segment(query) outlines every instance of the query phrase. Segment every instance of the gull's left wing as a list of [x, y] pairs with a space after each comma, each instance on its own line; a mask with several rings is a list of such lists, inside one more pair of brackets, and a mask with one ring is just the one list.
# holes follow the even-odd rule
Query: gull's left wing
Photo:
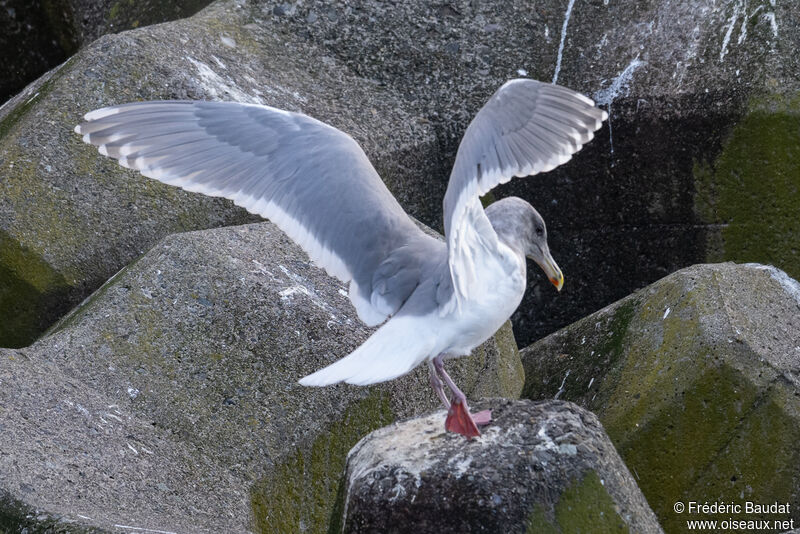
[[497, 185], [508, 181], [515, 176], [521, 177], [549, 171], [569, 160], [582, 146], [593, 138], [593, 132], [600, 128], [608, 113], [595, 107], [592, 100], [576, 92], [563, 87], [527, 79], [518, 79], [507, 82], [492, 96], [469, 125], [460, 144], [444, 200], [444, 221], [448, 247], [449, 265], [455, 291], [452, 303], [456, 305], [468, 295], [474, 278], [474, 259], [482, 249], [494, 250], [497, 245], [497, 237], [482, 208], [479, 198]]

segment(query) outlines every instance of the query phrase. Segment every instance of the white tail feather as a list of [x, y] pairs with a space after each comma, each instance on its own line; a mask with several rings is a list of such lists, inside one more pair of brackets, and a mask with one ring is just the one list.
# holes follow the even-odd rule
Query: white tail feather
[[429, 317], [421, 316], [394, 317], [372, 334], [369, 339], [349, 355], [322, 369], [299, 380], [300, 384], [306, 386], [324, 386], [342, 382], [359, 385], [367, 385], [394, 379], [407, 373], [428, 358], [436, 356], [433, 352], [436, 336], [426, 330], [431, 321]]

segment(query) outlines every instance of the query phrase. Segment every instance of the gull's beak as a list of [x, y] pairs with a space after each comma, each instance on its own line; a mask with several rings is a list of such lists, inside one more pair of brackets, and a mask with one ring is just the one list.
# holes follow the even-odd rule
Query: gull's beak
[[559, 292], [562, 289], [564, 281], [563, 275], [560, 269], [550, 254], [549, 250], [545, 250], [543, 253], [543, 257], [541, 261], [532, 257], [542, 269], [550, 281], [556, 288]]

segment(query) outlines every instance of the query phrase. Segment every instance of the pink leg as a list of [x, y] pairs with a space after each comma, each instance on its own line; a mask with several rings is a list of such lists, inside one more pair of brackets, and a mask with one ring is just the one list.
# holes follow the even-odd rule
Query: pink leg
[[433, 361], [433, 367], [436, 372], [444, 381], [453, 394], [453, 400], [449, 408], [448, 415], [446, 422], [446, 429], [470, 437], [475, 437], [481, 434], [476, 426], [488, 424], [491, 420], [491, 411], [487, 410], [474, 414], [470, 414], [466, 396], [456, 385], [444, 368], [442, 355], [438, 355]]
[[450, 408], [450, 403], [443, 389], [443, 384], [439, 377], [433, 364], [429, 361], [430, 378], [430, 382], [431, 386], [434, 390], [446, 408]]

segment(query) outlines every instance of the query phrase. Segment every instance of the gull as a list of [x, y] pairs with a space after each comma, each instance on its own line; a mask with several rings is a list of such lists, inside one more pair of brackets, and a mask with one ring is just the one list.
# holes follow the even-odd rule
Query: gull
[[466, 397], [443, 368], [446, 359], [468, 355], [503, 325], [521, 302], [526, 286], [526, 257], [536, 262], [559, 291], [564, 277], [549, 251], [545, 221], [527, 201], [516, 197], [503, 198], [483, 209], [480, 197], [508, 180], [548, 171], [568, 161], [598, 130], [608, 115], [584, 95], [563, 87], [527, 79], [514, 79], [499, 88], [471, 121], [459, 146], [443, 202], [445, 241], [424, 234], [393, 197], [357, 142], [342, 131], [303, 114], [260, 105], [231, 102], [185, 101], [159, 101], [128, 103], [90, 111], [74, 130], [103, 154], [150, 178], [194, 192], [231, 199], [234, 203], [273, 222], [306, 251], [312, 261], [348, 285], [348, 295], [362, 323], [380, 327], [357, 349], [334, 363], [299, 380], [303, 386], [323, 386], [344, 382], [363, 386], [395, 379], [427, 361], [432, 388], [448, 410], [445, 429], [470, 437], [479, 436], [478, 426], [491, 422], [491, 412], [470, 413]]

